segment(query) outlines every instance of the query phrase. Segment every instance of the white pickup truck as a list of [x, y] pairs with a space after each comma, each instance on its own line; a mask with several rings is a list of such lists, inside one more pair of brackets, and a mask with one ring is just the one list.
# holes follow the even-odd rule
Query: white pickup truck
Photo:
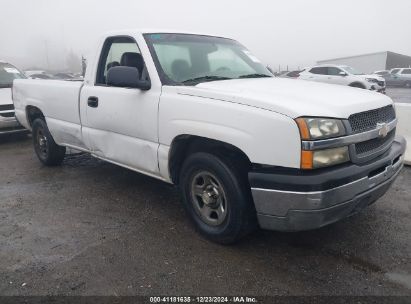
[[16, 115], [21, 124], [32, 131], [35, 151], [44, 165], [58, 165], [62, 163], [67, 147], [87, 152], [96, 157], [179, 186], [184, 206], [197, 229], [209, 239], [222, 243], [234, 242], [257, 227], [281, 231], [297, 231], [314, 229], [330, 224], [354, 214], [374, 202], [386, 192], [401, 170], [406, 143], [404, 139], [395, 136], [397, 121], [392, 100], [384, 95], [368, 91], [334, 85], [275, 78], [258, 59], [242, 45], [231, 39], [212, 36], [161, 31], [129, 31], [109, 32], [100, 42], [94, 59], [90, 60], [84, 82], [45, 80], [14, 80], [13, 92]]

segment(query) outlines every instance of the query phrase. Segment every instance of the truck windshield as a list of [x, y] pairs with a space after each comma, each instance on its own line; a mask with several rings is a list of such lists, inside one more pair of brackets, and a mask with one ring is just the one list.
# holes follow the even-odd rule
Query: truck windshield
[[5, 63], [0, 63], [0, 88], [11, 88], [12, 86], [13, 80], [16, 79], [27, 78], [22, 73], [13, 66], [9, 64]]
[[153, 57], [163, 83], [167, 84], [182, 85], [195, 85], [201, 82], [245, 78], [274, 77], [267, 68], [249, 51], [243, 46], [237, 42], [230, 39], [207, 36], [184, 34], [164, 34], [158, 33], [144, 35]]

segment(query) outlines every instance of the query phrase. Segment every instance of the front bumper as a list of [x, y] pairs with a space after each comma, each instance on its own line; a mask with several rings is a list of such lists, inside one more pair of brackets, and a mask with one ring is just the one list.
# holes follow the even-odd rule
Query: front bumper
[[386, 87], [381, 87], [383, 88], [377, 89], [377, 92], [384, 94], [386, 94]]
[[385, 86], [381, 86], [377, 84], [375, 84], [374, 83], [370, 85], [369, 90], [374, 91], [385, 94], [386, 92], [386, 86], [384, 85]]
[[20, 124], [16, 119], [15, 117], [5, 117], [0, 115], [0, 135], [7, 134], [16, 133], [27, 132], [27, 130], [22, 126]]
[[385, 94], [386, 92], [386, 82], [365, 82], [365, 87], [368, 91], [369, 90], [382, 93]]
[[406, 141], [399, 136], [394, 142], [391, 149], [377, 159], [361, 166], [353, 164], [308, 172], [293, 169], [289, 172], [283, 169], [263, 172], [250, 172], [249, 178], [260, 227], [264, 229], [280, 231], [299, 231], [316, 229], [338, 221], [360, 211], [384, 195], [396, 178], [403, 167], [403, 156], [405, 151]]

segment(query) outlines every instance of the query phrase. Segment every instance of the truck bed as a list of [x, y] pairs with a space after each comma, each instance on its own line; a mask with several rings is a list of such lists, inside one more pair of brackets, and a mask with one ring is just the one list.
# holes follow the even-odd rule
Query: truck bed
[[[60, 144], [67, 143], [77, 143], [81, 146], [84, 146], [81, 140], [81, 127], [79, 109], [79, 97], [83, 82], [79, 81], [44, 80], [24, 79], [14, 80], [13, 87], [13, 101], [15, 106], [16, 116], [20, 123], [27, 128], [31, 129], [30, 122], [27, 121], [26, 110], [27, 106], [40, 108], [43, 113], [50, 128], [50, 130], [56, 142]], [[60, 133], [72, 134], [73, 138], [62, 138], [59, 133], [51, 131], [54, 130], [65, 130]]]

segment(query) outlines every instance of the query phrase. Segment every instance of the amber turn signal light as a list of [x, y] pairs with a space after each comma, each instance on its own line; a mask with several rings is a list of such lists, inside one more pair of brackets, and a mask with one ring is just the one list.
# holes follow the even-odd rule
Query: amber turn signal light
[[306, 121], [304, 118], [299, 118], [295, 120], [299, 128], [300, 134], [302, 140], [310, 140], [311, 137], [310, 134]]
[[304, 149], [301, 153], [301, 169], [313, 169], [313, 151], [304, 151]]

